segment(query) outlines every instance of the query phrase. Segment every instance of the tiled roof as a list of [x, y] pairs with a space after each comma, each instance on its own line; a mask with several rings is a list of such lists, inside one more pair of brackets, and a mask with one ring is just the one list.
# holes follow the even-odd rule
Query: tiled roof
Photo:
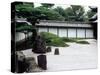
[[89, 23], [83, 22], [72, 22], [60, 21], [47, 21], [45, 20], [43, 21], [44, 20], [40, 21], [40, 23], [35, 25], [40, 26], [46, 26], [59, 27], [92, 27]]
[[[40, 20], [39, 24], [36, 24], [36, 26], [40, 26], [45, 27], [43, 26], [48, 27], [46, 26], [51, 27], [51, 26], [54, 27], [86, 27], [91, 28], [92, 27], [90, 23], [89, 25], [89, 22], [75, 22], [69, 21], [71, 22], [66, 21], [62, 21], [48, 20]], [[30, 25], [32, 25], [30, 23], [25, 20], [27, 19], [16, 19], [16, 22], [24, 22]]]

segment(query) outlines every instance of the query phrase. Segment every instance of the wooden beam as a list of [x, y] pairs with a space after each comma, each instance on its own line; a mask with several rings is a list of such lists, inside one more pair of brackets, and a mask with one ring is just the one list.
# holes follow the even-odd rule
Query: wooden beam
[[68, 27], [67, 29], [67, 39], [68, 37]]
[[57, 28], [57, 36], [59, 36], [59, 28]]
[[85, 30], [85, 40], [86, 38], [86, 28]]
[[77, 37], [77, 27], [76, 29], [76, 39]]
[[47, 27], [47, 32], [49, 32], [49, 27]]

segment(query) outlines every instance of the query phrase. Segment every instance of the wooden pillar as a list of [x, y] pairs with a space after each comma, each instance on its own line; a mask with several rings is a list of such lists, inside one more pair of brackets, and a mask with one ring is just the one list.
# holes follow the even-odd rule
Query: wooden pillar
[[49, 32], [49, 26], [47, 29], [47, 32]]
[[77, 27], [76, 29], [76, 39], [77, 37]]
[[67, 39], [68, 37], [68, 27], [67, 29]]
[[57, 28], [57, 36], [59, 36], [59, 28]]
[[86, 28], [85, 30], [85, 40], [86, 38]]

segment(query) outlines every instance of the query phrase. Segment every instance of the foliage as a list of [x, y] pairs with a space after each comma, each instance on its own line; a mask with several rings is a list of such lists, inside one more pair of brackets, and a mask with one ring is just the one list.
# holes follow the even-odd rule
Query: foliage
[[71, 5], [71, 6], [65, 9], [66, 15], [66, 20], [69, 21], [84, 21], [84, 15], [85, 11], [83, 7], [79, 5]]
[[51, 9], [49, 9], [46, 7], [42, 6], [34, 8], [31, 6], [30, 6], [19, 4], [20, 5], [16, 5], [16, 10], [17, 14], [16, 12], [17, 17], [22, 17], [30, 19], [35, 22], [36, 20], [34, 19], [39, 19], [42, 20], [40, 19], [54, 20], [64, 20], [64, 17], [63, 17], [57, 12]]
[[41, 15], [41, 11], [38, 9], [37, 9], [30, 5], [30, 7], [28, 3], [28, 5], [26, 4], [19, 4], [15, 6], [16, 8], [16, 16], [20, 18], [20, 17], [25, 18], [26, 18], [28, 22], [29, 22], [33, 25], [34, 25], [39, 22], [39, 19], [43, 19], [44, 17], [44, 15]]
[[84, 44], [89, 44], [89, 42], [85, 41], [78, 41], [75, 43]]
[[90, 19], [95, 13], [96, 12], [91, 12], [90, 10], [86, 13], [84, 9], [85, 8], [79, 5], [70, 5], [72, 6], [65, 8], [67, 9], [63, 9], [63, 8], [59, 6], [53, 9], [52, 6], [53, 8], [54, 4], [45, 3], [41, 3], [41, 6], [37, 7], [34, 7], [34, 4], [28, 3], [23, 3], [25, 4], [22, 3], [18, 3], [20, 4], [16, 4], [16, 13], [17, 17], [21, 17], [29, 19], [32, 19], [30, 20], [34, 22], [32, 23], [36, 22], [36, 19], [38, 19], [42, 20], [40, 19], [45, 20], [43, 19], [48, 20], [58, 20], [65, 21], [63, 20], [68, 21], [87, 21], [89, 17]]
[[33, 6], [32, 6], [28, 4], [27, 5], [25, 4], [26, 5], [21, 4], [17, 4], [15, 7], [16, 15], [19, 17], [27, 17], [31, 15], [33, 10]]
[[42, 38], [43, 36], [43, 38], [46, 42], [47, 46], [57, 46], [60, 47], [58, 46], [63, 47], [68, 46], [63, 40], [56, 35], [48, 32], [41, 32], [40, 34]]
[[58, 13], [64, 17], [66, 15], [65, 11], [61, 6], [60, 8], [59, 6], [54, 9], [54, 10], [58, 12]]
[[16, 23], [16, 31], [18, 32], [22, 32], [26, 30], [26, 31], [30, 32], [34, 30], [34, 28], [30, 25], [29, 25], [26, 23]]
[[89, 19], [93, 17], [96, 13], [97, 12], [93, 12], [90, 10], [88, 10], [86, 14], [86, 15], [88, 18]]
[[77, 38], [77, 39], [70, 38], [62, 37], [61, 39], [66, 42], [72, 42], [70, 43], [74, 42], [80, 44], [89, 44], [89, 42], [85, 41], [81, 38]]
[[76, 39], [69, 38], [65, 37], [62, 37], [61, 39], [66, 42], [76, 42], [78, 40]]
[[41, 7], [34, 8], [40, 11], [42, 15], [43, 13], [46, 17], [44, 18], [47, 20], [64, 20], [64, 17], [62, 16], [57, 12], [53, 10], [49, 9], [45, 7], [39, 6]]

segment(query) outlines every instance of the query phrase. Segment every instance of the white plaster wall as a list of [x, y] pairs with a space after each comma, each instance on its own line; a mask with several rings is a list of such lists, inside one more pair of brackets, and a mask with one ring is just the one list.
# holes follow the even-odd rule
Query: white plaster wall
[[[15, 37], [15, 41], [19, 41], [24, 39], [25, 37], [25, 34], [20, 32], [16, 32]], [[27, 38], [27, 36], [31, 36], [32, 34], [32, 32], [29, 32], [26, 36]]]
[[86, 29], [86, 37], [89, 38], [93, 38], [93, 30], [91, 29]]
[[73, 29], [69, 28], [68, 31], [68, 37], [75, 38], [76, 38], [76, 29]]
[[38, 31], [41, 32], [47, 32], [47, 28], [38, 28]]
[[64, 29], [60, 28], [62, 29], [59, 28], [59, 37], [67, 37], [67, 29], [66, 29], [62, 28]]
[[85, 29], [77, 29], [77, 38], [85, 38]]
[[25, 34], [24, 33], [16, 32], [15, 37], [15, 41], [17, 41], [21, 40], [25, 38]]
[[49, 28], [49, 32], [57, 35], [57, 28]]
[[[69, 28], [68, 29], [68, 37], [71, 38], [76, 38], [76, 29], [74, 28], [75, 29]], [[59, 28], [59, 32], [58, 33], [59, 33], [59, 37], [67, 37], [67, 28]], [[77, 38], [85, 38], [85, 29], [77, 29]], [[86, 38], [93, 38], [93, 30], [91, 29], [86, 29]], [[57, 29], [58, 28], [50, 28], [49, 27], [49, 32], [57, 35]], [[48, 29], [47, 31], [48, 28], [39, 28], [38, 31], [41, 32], [48, 32]], [[21, 38], [22, 38], [22, 37], [21, 36]]]

